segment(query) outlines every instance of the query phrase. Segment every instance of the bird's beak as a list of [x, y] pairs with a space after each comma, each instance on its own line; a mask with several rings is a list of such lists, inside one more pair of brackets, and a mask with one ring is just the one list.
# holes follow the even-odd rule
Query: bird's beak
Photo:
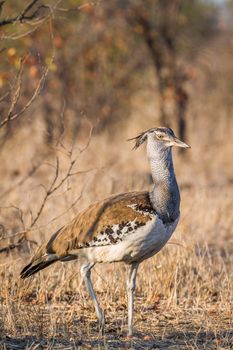
[[191, 148], [189, 145], [183, 142], [175, 136], [172, 141], [173, 145], [173, 146], [177, 146], [183, 148]]

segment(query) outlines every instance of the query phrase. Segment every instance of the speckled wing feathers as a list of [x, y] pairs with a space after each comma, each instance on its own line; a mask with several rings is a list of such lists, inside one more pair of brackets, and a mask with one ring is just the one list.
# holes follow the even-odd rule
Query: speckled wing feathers
[[123, 240], [125, 236], [133, 233], [137, 228], [146, 224], [155, 214], [150, 201], [148, 192], [132, 192], [114, 196], [96, 203], [92, 205], [78, 215], [71, 223], [54, 234], [51, 238], [46, 247], [47, 253], [62, 257], [69, 255], [69, 252], [78, 249], [94, 246], [100, 246], [119, 243], [118, 242]]

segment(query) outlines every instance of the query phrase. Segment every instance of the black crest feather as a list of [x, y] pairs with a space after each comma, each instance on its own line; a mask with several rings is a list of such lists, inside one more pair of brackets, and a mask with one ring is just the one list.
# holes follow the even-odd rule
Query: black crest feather
[[129, 139], [127, 140], [130, 141], [135, 140], [135, 144], [133, 148], [133, 150], [135, 150], [145, 142], [147, 138], [147, 131], [145, 132], [143, 132], [137, 136]]

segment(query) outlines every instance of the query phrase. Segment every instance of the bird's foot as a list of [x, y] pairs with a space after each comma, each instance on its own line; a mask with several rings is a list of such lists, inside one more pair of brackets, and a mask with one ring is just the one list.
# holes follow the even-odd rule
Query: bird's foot
[[133, 331], [131, 327], [128, 329], [127, 337], [126, 335], [126, 340], [131, 340], [133, 337]]
[[104, 335], [105, 325], [105, 319], [104, 314], [102, 311], [101, 314], [99, 318], [99, 331], [101, 335]]
[[132, 335], [128, 334], [125, 336], [125, 340], [127, 341], [131, 341], [133, 339], [133, 335], [131, 334]]
[[152, 341], [153, 339], [153, 337], [149, 335], [145, 335], [143, 338], [144, 341]]

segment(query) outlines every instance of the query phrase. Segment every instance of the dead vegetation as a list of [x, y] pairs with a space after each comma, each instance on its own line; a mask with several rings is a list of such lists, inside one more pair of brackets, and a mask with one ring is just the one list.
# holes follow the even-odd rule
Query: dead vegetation
[[106, 314], [106, 331], [103, 337], [98, 334], [95, 314], [90, 299], [81, 285], [77, 262], [58, 264], [26, 282], [19, 280], [18, 274], [21, 267], [29, 257], [28, 253], [20, 252], [20, 254], [12, 253], [1, 260], [1, 325], [2, 343], [6, 348], [33, 349], [42, 348], [55, 349], [96, 348], [123, 348], [132, 347], [138, 349], [148, 348], [177, 349], [230, 349], [233, 341], [232, 324], [232, 238], [230, 232], [232, 225], [231, 207], [232, 203], [232, 193], [228, 187], [228, 197], [219, 188], [198, 190], [197, 188], [183, 190], [183, 217], [175, 236], [163, 251], [153, 258], [143, 263], [139, 273], [136, 297], [136, 316], [135, 320], [136, 336], [131, 340], [124, 338], [127, 317], [125, 285], [126, 269], [124, 265], [103, 265], [95, 268], [94, 277], [96, 289]]
[[[13, 149], [15, 162], [5, 162], [6, 166], [1, 172], [5, 193], [2, 198], [1, 215], [2, 230], [1, 247], [15, 242], [15, 234], [23, 231], [27, 237], [18, 248], [6, 250], [1, 256], [0, 274], [1, 278], [1, 345], [3, 349], [48, 349], [129, 348], [142, 349], [146, 348], [171, 349], [231, 349], [233, 343], [232, 322], [232, 292], [233, 288], [232, 267], [232, 227], [233, 223], [232, 208], [233, 191], [230, 178], [225, 176], [231, 172], [231, 163], [227, 163], [224, 174], [210, 174], [230, 156], [228, 143], [222, 141], [229, 130], [222, 122], [222, 133], [213, 134], [213, 139], [218, 138], [219, 148], [212, 164], [197, 164], [195, 159], [200, 158], [200, 142], [196, 148], [195, 135], [190, 134], [191, 150], [185, 162], [176, 154], [177, 175], [182, 189], [182, 218], [174, 237], [162, 252], [142, 264], [139, 273], [136, 295], [135, 337], [131, 340], [125, 338], [127, 310], [125, 283], [126, 267], [120, 264], [96, 266], [93, 274], [95, 287], [106, 315], [106, 330], [103, 338], [98, 332], [97, 323], [93, 307], [85, 290], [80, 284], [79, 262], [57, 264], [29, 280], [23, 281], [19, 279], [19, 271], [36, 248], [36, 244], [46, 239], [60, 226], [73, 218], [76, 213], [93, 201], [116, 192], [150, 187], [148, 168], [143, 149], [136, 152], [131, 151], [131, 145], [124, 143], [126, 139], [145, 127], [138, 119], [137, 130], [131, 120], [125, 130], [119, 129], [110, 145], [108, 135], [91, 136], [90, 123], [83, 123], [83, 136], [73, 143], [65, 135], [61, 144], [57, 144], [54, 151], [39, 149], [41, 128], [37, 125], [33, 131], [35, 142], [32, 149], [28, 150], [27, 128], [21, 130], [5, 145], [5, 149]], [[38, 160], [43, 158], [39, 166], [32, 172], [34, 154]], [[1, 152], [1, 163], [7, 157], [7, 153]], [[148, 114], [148, 127], [152, 122], [152, 117]], [[207, 131], [204, 136], [210, 141]], [[33, 132], [30, 126], [28, 133]]]
[[[48, 61], [43, 57], [43, 46], [39, 40], [38, 48], [42, 53], [38, 63], [33, 55], [18, 71], [12, 83], [4, 90], [0, 128], [0, 201], [0, 349], [126, 349], [190, 349], [229, 350], [233, 348], [233, 240], [232, 236], [233, 218], [233, 187], [232, 139], [233, 135], [232, 110], [232, 36], [224, 32], [214, 38], [196, 54], [188, 70], [190, 81], [184, 82], [189, 98], [186, 120], [187, 141], [192, 147], [185, 156], [175, 153], [175, 166], [182, 197], [181, 220], [177, 229], [169, 244], [157, 255], [142, 264], [139, 270], [135, 304], [135, 325], [136, 335], [131, 339], [125, 338], [127, 318], [125, 278], [127, 272], [124, 264], [100, 265], [95, 267], [93, 273], [95, 287], [106, 317], [106, 328], [104, 336], [99, 335], [93, 306], [84, 287], [80, 285], [79, 262], [58, 263], [26, 281], [19, 280], [19, 273], [38, 245], [92, 202], [114, 193], [133, 190], [150, 189], [151, 181], [144, 148], [131, 152], [131, 145], [125, 141], [139, 132], [158, 124], [160, 107], [157, 86], [151, 66], [143, 71], [145, 82], [137, 89], [132, 87], [142, 72], [127, 86], [125, 79], [125, 56], [120, 58], [114, 72], [121, 72], [117, 87], [106, 77], [107, 93], [95, 77], [101, 75], [101, 62], [108, 67], [110, 76], [112, 71], [96, 47], [105, 48], [107, 39], [103, 28], [104, 16], [102, 10], [98, 6], [96, 18], [92, 5], [86, 3], [80, 22], [85, 24], [91, 17], [98, 34], [94, 41], [96, 51], [91, 51], [93, 40], [85, 42], [84, 27], [80, 26], [81, 40], [79, 49], [85, 47], [89, 56], [77, 63], [75, 82], [80, 78], [83, 89], [79, 95], [75, 89], [69, 71], [55, 73], [57, 68], [68, 65], [66, 61], [72, 58], [72, 50], [66, 47], [68, 58], [63, 55], [65, 44], [69, 38], [73, 44], [77, 38], [53, 33], [51, 24], [42, 34], [43, 39], [47, 35], [49, 43], [54, 40], [55, 51], [49, 46]], [[20, 14], [31, 18], [22, 18], [27, 25], [32, 25], [39, 14], [26, 7], [8, 19], [20, 22]], [[141, 58], [141, 53], [128, 69], [130, 77]], [[8, 49], [9, 59], [17, 66], [16, 53]], [[87, 85], [85, 73], [90, 80], [91, 94], [86, 97]], [[115, 123], [123, 109], [128, 118]], [[46, 12], [36, 25], [46, 22], [49, 16]], [[68, 12], [67, 8], [57, 6], [53, 11]], [[32, 1], [28, 3], [44, 7], [43, 2]], [[126, 50], [118, 36], [119, 50]], [[10, 36], [19, 35], [17, 25]], [[115, 106], [117, 97], [122, 103], [121, 108]], [[126, 25], [120, 21], [118, 24], [123, 32]], [[114, 124], [104, 122], [109, 117], [114, 119]], [[103, 127], [99, 129], [98, 116], [102, 119]], [[166, 107], [171, 106], [166, 92]], [[28, 75], [31, 86], [24, 85]], [[112, 35], [117, 22], [113, 20]], [[72, 10], [79, 11], [81, 5]], [[33, 39], [38, 39], [37, 33]]]

